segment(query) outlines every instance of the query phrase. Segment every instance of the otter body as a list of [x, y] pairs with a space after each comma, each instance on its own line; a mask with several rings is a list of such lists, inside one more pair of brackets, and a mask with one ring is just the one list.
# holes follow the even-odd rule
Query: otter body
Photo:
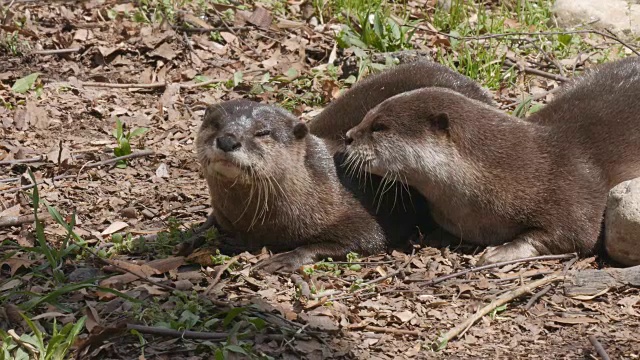
[[425, 88], [398, 95], [383, 102], [367, 114], [362, 122], [347, 132], [347, 153], [374, 174], [393, 174], [418, 190], [428, 199], [433, 217], [437, 223], [450, 232], [469, 242], [490, 246], [481, 258], [479, 263], [491, 263], [538, 255], [572, 252], [587, 255], [595, 250], [601, 228], [608, 192], [617, 183], [640, 176], [640, 63], [636, 57], [600, 66], [569, 84], [561, 94], [537, 113], [524, 120], [513, 117], [485, 104], [448, 89]]
[[276, 252], [281, 252], [259, 265], [268, 271], [292, 271], [302, 265], [328, 257], [343, 258], [352, 251], [366, 256], [385, 250], [385, 237], [378, 223], [342, 185], [338, 179], [332, 157], [322, 141], [308, 132], [308, 127], [283, 109], [246, 100], [233, 100], [207, 107], [196, 141], [198, 157], [209, 188], [214, 220], [220, 228], [234, 237], [234, 244], [225, 244], [233, 249], [254, 250], [265, 246]]
[[324, 140], [333, 155], [338, 175], [341, 181], [377, 219], [384, 229], [390, 244], [401, 246], [420, 233], [428, 233], [436, 228], [431, 219], [427, 202], [413, 187], [397, 182], [383, 180], [381, 176], [356, 170], [358, 164], [348, 161], [345, 152], [344, 139], [347, 131], [361, 122], [369, 111], [390, 97], [416, 89], [432, 87], [450, 88], [470, 98], [492, 105], [493, 103], [490, 93], [468, 77], [437, 63], [429, 61], [419, 61], [396, 66], [369, 76], [353, 85], [350, 89], [328, 105], [310, 124], [310, 132]]

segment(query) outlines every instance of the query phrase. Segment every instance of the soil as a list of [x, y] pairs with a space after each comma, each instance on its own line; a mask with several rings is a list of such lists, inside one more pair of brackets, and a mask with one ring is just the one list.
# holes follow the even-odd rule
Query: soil
[[[41, 198], [59, 211], [67, 222], [75, 215], [74, 232], [96, 252], [113, 249], [112, 233], [130, 234], [146, 238], [146, 247], [112, 255], [107, 265], [86, 252], [84, 257], [68, 257], [62, 267], [69, 284], [107, 274], [122, 274], [96, 282], [104, 288], [91, 287], [65, 293], [64, 298], [27, 309], [24, 305], [29, 298], [18, 289], [41, 295], [60, 288], [39, 267], [47, 260], [22, 248], [38, 245], [32, 220], [15, 226], [0, 226], [2, 245], [0, 288], [9, 295], [0, 296], [6, 315], [0, 322], [0, 329], [30, 332], [20, 320], [11, 321], [11, 312], [20, 311], [64, 324], [76, 322], [83, 314], [88, 319], [77, 344], [86, 346], [80, 352], [90, 359], [189, 359], [210, 358], [215, 348], [226, 346], [231, 358], [237, 345], [278, 358], [466, 359], [475, 358], [599, 359], [587, 335], [595, 335], [612, 359], [640, 359], [640, 289], [631, 287], [614, 288], [592, 297], [565, 297], [562, 283], [556, 283], [528, 309], [524, 308], [538, 288], [485, 316], [438, 352], [430, 348], [438, 336], [456, 326], [492, 300], [527, 283], [564, 269], [569, 259], [528, 262], [475, 272], [432, 285], [417, 282], [472, 268], [481, 249], [462, 249], [454, 243], [419, 244], [413, 254], [398, 252], [369, 257], [350, 264], [319, 264], [294, 277], [250, 273], [251, 265], [269, 254], [242, 254], [223, 264], [213, 262], [206, 249], [185, 260], [171, 254], [181, 232], [204, 221], [210, 210], [207, 188], [196, 161], [193, 143], [205, 104], [241, 96], [285, 107], [308, 120], [345, 87], [354, 68], [340, 66], [353, 52], [334, 49], [333, 23], [317, 29], [304, 20], [301, 4], [288, 2], [286, 18], [270, 6], [262, 10], [221, 4], [197, 18], [193, 3], [166, 21], [138, 22], [124, 14], [139, 9], [129, 2], [92, 0], [83, 2], [15, 2], [0, 24], [2, 39], [17, 32], [16, 53], [0, 52], [0, 182], [0, 218], [32, 215], [33, 209], [29, 197], [27, 167], [35, 173]], [[162, 327], [164, 322], [189, 322], [172, 312], [187, 301], [178, 291], [209, 301], [211, 308], [197, 307], [187, 312], [199, 322], [192, 330], [232, 334], [224, 342], [145, 334], [143, 347], [138, 336], [124, 329], [128, 323]], [[267, 324], [244, 339], [220, 322], [202, 325], [221, 310], [250, 305], [251, 319], [260, 318]], [[133, 153], [151, 150], [129, 160], [126, 167], [91, 165], [114, 158], [116, 117], [125, 124], [125, 129], [148, 128], [145, 133], [130, 140]], [[46, 218], [44, 234], [51, 246], [60, 247], [68, 231], [51, 218]], [[595, 256], [572, 263], [570, 270], [605, 268], [614, 265]], [[21, 93], [11, 90], [17, 80], [34, 73], [40, 73], [31, 90]], [[496, 100], [503, 104], [512, 103], [524, 89], [496, 91]], [[133, 303], [106, 290], [115, 288], [142, 302], [141, 313], [132, 312]], [[557, 82], [526, 77], [540, 88], [551, 90]], [[62, 54], [31, 54], [31, 50], [78, 49]], [[219, 38], [209, 36], [210, 31], [184, 30], [186, 26], [219, 30]], [[234, 15], [224, 24], [219, 15], [230, 9]], [[374, 282], [375, 286], [352, 292], [360, 283]], [[436, 35], [417, 32], [416, 43]], [[336, 58], [338, 77], [326, 64]], [[107, 329], [120, 329], [120, 336], [109, 336]], [[198, 83], [205, 80], [219, 80], [205, 87]], [[433, 48], [423, 44], [419, 50], [429, 53]], [[234, 322], [243, 330], [248, 323]], [[331, 290], [335, 295], [317, 296]]]

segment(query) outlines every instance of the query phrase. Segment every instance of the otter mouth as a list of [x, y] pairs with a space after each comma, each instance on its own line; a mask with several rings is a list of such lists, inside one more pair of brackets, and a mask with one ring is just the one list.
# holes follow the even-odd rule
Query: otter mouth
[[233, 179], [241, 177], [248, 174], [249, 167], [242, 165], [237, 160], [230, 157], [224, 154], [219, 154], [217, 153], [210, 157], [210, 166], [214, 173], [220, 176], [225, 178], [229, 178]]

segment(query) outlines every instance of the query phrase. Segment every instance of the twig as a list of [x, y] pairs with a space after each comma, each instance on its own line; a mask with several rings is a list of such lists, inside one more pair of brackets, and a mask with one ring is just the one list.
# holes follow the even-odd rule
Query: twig
[[602, 345], [597, 339], [594, 335], [589, 335], [588, 338], [591, 343], [594, 347], [599, 356], [604, 360], [610, 360], [610, 358], [606, 351]]
[[110, 159], [102, 161], [95, 163], [89, 163], [84, 166], [84, 167], [88, 168], [92, 168], [113, 163], [123, 160], [134, 158], [142, 157], [155, 154], [154, 153], [154, 151], [150, 150], [144, 150], [136, 152], [130, 154]]
[[135, 330], [141, 333], [162, 336], [166, 336], [178, 338], [192, 339], [211, 340], [221, 340], [226, 339], [229, 335], [229, 333], [216, 333], [206, 332], [190, 331], [186, 330], [182, 331], [166, 328], [146, 326], [134, 324], [127, 324], [127, 329], [131, 330]]
[[459, 277], [470, 273], [493, 268], [500, 267], [507, 265], [515, 264], [524, 262], [541, 261], [548, 260], [567, 259], [565, 258], [575, 257], [575, 252], [570, 254], [548, 255], [533, 257], [518, 259], [480, 266], [468, 269], [455, 273], [442, 276], [437, 278], [431, 279], [421, 279], [407, 280], [410, 282], [424, 282], [426, 286], [430, 286], [450, 279]]
[[[35, 218], [34, 215], [25, 215], [21, 216], [8, 216], [0, 217], [0, 228], [7, 227], [22, 225], [22, 224], [34, 222]], [[38, 219], [43, 220], [49, 218], [50, 214], [48, 212], [38, 213]]]
[[228, 268], [238, 260], [239, 256], [240, 255], [236, 255], [227, 262], [227, 263], [220, 267], [211, 283], [210, 284], [207, 288], [205, 292], [204, 291], [205, 296], [208, 295], [215, 285], [219, 282], [222, 275]]
[[220, 79], [210, 79], [205, 81], [193, 83], [185, 83], [179, 84], [181, 88], [193, 88], [206, 86], [215, 83], [227, 81], [228, 80]]
[[[0, 195], [11, 193], [19, 191], [26, 190], [33, 188], [36, 184], [29, 184], [23, 186], [6, 190], [0, 192]], [[75, 177], [77, 175], [59, 175], [49, 179], [51, 181], [56, 181], [64, 179], [71, 178]]]
[[59, 49], [39, 50], [30, 52], [33, 54], [44, 55], [49, 55], [66, 54], [71, 53], [78, 52], [82, 49], [78, 47], [76, 48]]
[[412, 330], [399, 329], [388, 327], [382, 327], [367, 325], [352, 325], [347, 328], [351, 330], [358, 329], [363, 329], [368, 330], [374, 332], [387, 333], [397, 335], [403, 335], [420, 336], [420, 331]]
[[521, 66], [509, 60], [505, 60], [504, 65], [511, 67], [515, 67], [527, 73], [536, 75], [554, 80], [558, 81], [563, 82], [569, 81], [570, 79], [564, 76], [550, 73], [537, 69], [525, 66]]
[[254, 29], [258, 28], [253, 26], [221, 27], [211, 27], [213, 28], [196, 27], [172, 26], [173, 29], [178, 31], [187, 32], [207, 33], [232, 29], [233, 30], [248, 30]]
[[20, 159], [8, 160], [0, 161], [0, 166], [4, 165], [8, 165], [23, 164], [43, 161], [46, 159], [42, 156], [39, 156], [34, 158]]
[[614, 35], [611, 35], [595, 29], [577, 30], [546, 32], [519, 32], [505, 33], [491, 34], [479, 36], [464, 37], [452, 35], [435, 30], [430, 29], [422, 25], [415, 26], [413, 27], [432, 33], [458, 40], [480, 40], [504, 37], [523, 36], [542, 36], [553, 35], [578, 34], [593, 33], [615, 41], [621, 44], [629, 49], [637, 55], [640, 56], [640, 52]]
[[532, 296], [530, 300], [527, 303], [524, 308], [524, 310], [528, 310], [533, 306], [536, 301], [547, 293], [551, 289], [551, 285], [548, 285], [540, 291]]
[[14, 178], [12, 178], [0, 179], [0, 183], [7, 183], [17, 181], [18, 181], [21, 179], [18, 177]]
[[126, 89], [131, 88], [163, 88], [167, 86], [167, 83], [163, 82], [149, 83], [115, 83], [93, 82], [81, 82], [81, 85], [87, 87], [94, 87], [117, 88], [122, 88]]
[[434, 345], [435, 348], [440, 349], [446, 346], [447, 343], [458, 336], [463, 331], [480, 319], [498, 307], [507, 303], [538, 287], [554, 282], [563, 280], [565, 278], [559, 273], [555, 273], [554, 275], [531, 282], [505, 294], [494, 300], [489, 304], [480, 309], [474, 314], [463, 322], [439, 337]]

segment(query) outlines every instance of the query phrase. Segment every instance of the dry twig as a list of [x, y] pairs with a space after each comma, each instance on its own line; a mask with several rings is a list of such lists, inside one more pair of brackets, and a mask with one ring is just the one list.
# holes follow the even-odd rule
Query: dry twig
[[531, 282], [501, 296], [479, 310], [474, 314], [463, 322], [459, 324], [438, 338], [435, 344], [434, 344], [436, 348], [440, 349], [446, 346], [447, 343], [458, 336], [462, 332], [468, 328], [477, 321], [498, 307], [507, 303], [538, 287], [554, 282], [563, 280], [565, 278], [558, 272], [551, 276]]
[[43, 55], [52, 55], [65, 54], [78, 52], [82, 49], [78, 47], [74, 48], [60, 49], [38, 50], [31, 52], [32, 54]]
[[604, 360], [610, 360], [610, 358], [602, 345], [597, 339], [594, 335], [589, 335], [588, 338], [591, 343], [594, 347], [599, 356]]
[[221, 340], [225, 339], [230, 335], [227, 333], [216, 333], [206, 332], [190, 331], [186, 330], [182, 331], [170, 329], [169, 328], [145, 326], [141, 325], [133, 324], [127, 324], [127, 330], [135, 330], [141, 333], [162, 336], [166, 336], [178, 338], [192, 339], [209, 340]]
[[[25, 215], [21, 216], [8, 216], [0, 217], [0, 228], [7, 227], [22, 225], [22, 224], [34, 222], [35, 218], [34, 215]], [[38, 220], [44, 220], [50, 218], [50, 214], [48, 212], [38, 213]]]
[[362, 329], [374, 332], [394, 334], [395, 335], [404, 335], [419, 336], [421, 335], [420, 331], [414, 330], [410, 330], [400, 329], [389, 327], [382, 327], [367, 325], [351, 325], [347, 327], [351, 330], [358, 329]]
[[431, 279], [422, 279], [409, 280], [407, 281], [425, 283], [421, 285], [430, 286], [450, 279], [459, 277], [470, 273], [493, 268], [514, 264], [526, 262], [550, 260], [564, 259], [572, 257], [576, 257], [574, 253], [569, 254], [551, 255], [546, 255], [534, 257], [518, 259], [491, 264], [481, 266], [463, 270], [459, 272], [442, 276], [437, 278]]
[[221, 277], [224, 272], [225, 271], [238, 260], [239, 256], [240, 255], [237, 255], [232, 258], [225, 264], [220, 267], [212, 281], [204, 293], [205, 296], [208, 295], [215, 285], [219, 282]]
[[511, 67], [515, 67], [527, 73], [535, 75], [558, 81], [563, 82], [569, 81], [570, 79], [564, 76], [550, 73], [537, 69], [525, 66], [521, 66], [509, 60], [505, 60], [504, 65]]

